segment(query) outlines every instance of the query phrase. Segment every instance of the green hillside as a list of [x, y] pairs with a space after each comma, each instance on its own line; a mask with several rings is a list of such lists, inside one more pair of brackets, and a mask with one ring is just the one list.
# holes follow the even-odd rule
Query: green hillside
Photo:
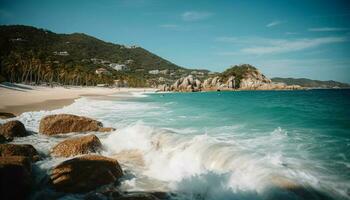
[[274, 82], [280, 82], [285, 83], [288, 85], [299, 85], [303, 87], [316, 88], [350, 88], [350, 84], [343, 83], [330, 80], [331, 81], [324, 81], [314, 80], [303, 78], [281, 78], [277, 77], [270, 79]]
[[[20, 25], [0, 26], [0, 47], [1, 69], [1, 75], [9, 81], [16, 82], [30, 81], [32, 83], [52, 81], [64, 84], [93, 85], [100, 83], [111, 83], [115, 79], [122, 79], [127, 80], [133, 86], [143, 86], [148, 84], [150, 79], [155, 78], [147, 72], [150, 70], [164, 70], [166, 69], [174, 71], [181, 70], [186, 70], [140, 47], [128, 47], [121, 45], [105, 42], [82, 33], [64, 34], [57, 34], [50, 31], [33, 27]], [[126, 65], [128, 70], [120, 71], [113, 70], [109, 65], [111, 63]], [[102, 75], [96, 76], [95, 70], [102, 67], [108, 70], [108, 75]]]

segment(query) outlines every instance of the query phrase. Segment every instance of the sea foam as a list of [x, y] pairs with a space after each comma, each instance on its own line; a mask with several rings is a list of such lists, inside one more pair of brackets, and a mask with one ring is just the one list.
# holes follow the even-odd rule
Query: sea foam
[[[116, 131], [106, 134], [97, 134], [103, 145], [104, 155], [116, 158], [121, 164], [126, 174], [120, 186], [122, 189], [138, 191], [143, 190], [148, 191], [160, 190], [178, 193], [180, 199], [270, 199], [279, 195], [286, 199], [300, 198], [290, 188], [303, 188], [307, 191], [322, 191], [342, 199], [348, 199], [349, 193], [348, 181], [331, 172], [329, 168], [325, 168], [323, 163], [311, 153], [318, 145], [316, 137], [288, 131], [281, 126], [273, 127], [268, 131], [262, 132], [258, 130], [247, 132], [246, 124], [238, 124], [211, 126], [206, 127], [204, 122], [203, 128], [196, 126], [178, 126], [176, 119], [180, 116], [187, 116], [189, 120], [201, 120], [200, 114], [193, 118], [193, 113], [176, 113], [171, 106], [181, 106], [176, 102], [170, 103], [166, 101], [162, 104], [149, 101], [145, 102], [134, 100], [97, 99], [85, 97], [77, 100], [71, 105], [52, 111], [26, 112], [18, 117], [33, 134], [24, 138], [16, 138], [13, 143], [29, 143], [34, 145], [42, 155], [47, 155], [52, 147], [60, 141], [73, 136], [69, 134], [61, 137], [49, 137], [37, 133], [40, 119], [49, 114], [67, 113], [91, 117], [101, 121], [107, 126], [116, 127]], [[39, 169], [38, 173], [42, 180], [49, 169], [66, 159], [48, 157], [35, 164]], [[342, 165], [347, 166], [349, 162], [344, 154], [341, 158]], [[145, 98], [138, 94], [136, 98]]]

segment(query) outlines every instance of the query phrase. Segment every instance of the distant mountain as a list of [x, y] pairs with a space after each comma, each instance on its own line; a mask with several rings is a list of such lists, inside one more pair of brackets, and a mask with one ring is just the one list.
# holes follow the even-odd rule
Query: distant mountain
[[299, 85], [303, 87], [314, 88], [350, 88], [350, 84], [338, 82], [333, 80], [327, 81], [314, 80], [303, 78], [283, 78], [278, 77], [270, 79], [274, 82], [277, 82], [284, 83], [288, 85]]

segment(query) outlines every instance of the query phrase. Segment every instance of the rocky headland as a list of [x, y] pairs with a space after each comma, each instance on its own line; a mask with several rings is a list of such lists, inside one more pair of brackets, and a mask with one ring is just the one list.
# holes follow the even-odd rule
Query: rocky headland
[[214, 91], [247, 90], [291, 90], [302, 89], [302, 87], [298, 85], [289, 85], [282, 83], [277, 83], [273, 82], [263, 74], [256, 68], [248, 64], [241, 65], [237, 65], [230, 68], [221, 73], [213, 75], [207, 78], [208, 79], [201, 80], [192, 75], [188, 75], [177, 80], [171, 85], [162, 85], [158, 86], [159, 91], [191, 92], [204, 91]]

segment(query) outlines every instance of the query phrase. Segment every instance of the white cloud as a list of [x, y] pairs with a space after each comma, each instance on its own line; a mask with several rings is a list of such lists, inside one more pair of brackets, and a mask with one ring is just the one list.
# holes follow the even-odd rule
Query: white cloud
[[212, 16], [213, 14], [209, 12], [190, 11], [186, 11], [188, 12], [185, 12], [181, 14], [181, 18], [185, 21], [197, 21], [206, 19]]
[[327, 27], [319, 27], [317, 28], [309, 28], [308, 31], [315, 32], [332, 32], [341, 31], [345, 31], [350, 30], [349, 28], [343, 28]]
[[240, 38], [232, 37], [221, 37], [216, 39], [217, 41], [229, 43], [234, 43], [241, 48], [237, 51], [225, 52], [218, 53], [221, 55], [228, 55], [247, 54], [258, 55], [283, 53], [292, 52], [303, 50], [327, 44], [338, 43], [347, 41], [347, 38], [343, 37], [325, 37], [315, 38], [307, 39], [309, 38], [289, 39], [273, 39], [269, 38], [249, 37], [244, 38], [244, 37]]
[[267, 24], [266, 27], [268, 28], [279, 25], [284, 23], [285, 22], [278, 20], [274, 20], [276, 21], [273, 21]]

